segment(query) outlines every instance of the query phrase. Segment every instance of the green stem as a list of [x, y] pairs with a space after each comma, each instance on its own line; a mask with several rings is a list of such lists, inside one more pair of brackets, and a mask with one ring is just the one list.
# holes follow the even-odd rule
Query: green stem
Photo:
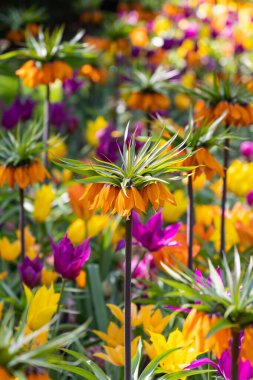
[[[60, 296], [57, 308], [55, 315], [57, 315], [58, 314], [60, 310], [61, 302], [64, 291], [66, 281], [63, 277], [62, 280], [60, 293]], [[59, 325], [60, 315], [59, 316], [59, 317], [56, 322], [54, 326], [54, 331], [53, 329], [52, 337], [56, 336], [56, 334], [58, 330]]]
[[24, 189], [19, 188], [19, 224], [20, 232], [21, 250], [21, 259], [24, 259], [25, 255], [25, 219], [24, 200]]
[[131, 380], [131, 270], [132, 248], [132, 214], [126, 221], [126, 237], [125, 260], [125, 273], [124, 292], [124, 296], [125, 312], [124, 319], [125, 323], [124, 330], [125, 354], [124, 380]]
[[232, 339], [231, 358], [231, 380], [238, 380], [239, 378], [239, 366], [240, 346], [240, 332], [234, 330], [232, 333]]
[[225, 252], [226, 243], [225, 240], [225, 216], [227, 197], [227, 171], [229, 163], [229, 144], [230, 142], [228, 137], [225, 141], [224, 147], [224, 151], [223, 164], [224, 170], [223, 185], [222, 194], [221, 215], [221, 229], [220, 233], [221, 235], [220, 256], [222, 258]]
[[188, 201], [187, 222], [187, 234], [188, 254], [188, 268], [191, 269], [193, 268], [193, 237], [194, 217], [194, 198], [193, 185], [192, 176], [188, 176]]
[[[44, 116], [43, 135], [43, 142], [45, 146], [46, 147], [50, 134], [50, 122], [49, 118], [50, 106], [50, 84], [46, 85], [46, 93], [44, 105]], [[43, 155], [43, 163], [46, 168], [48, 168], [48, 152], [46, 149]]]

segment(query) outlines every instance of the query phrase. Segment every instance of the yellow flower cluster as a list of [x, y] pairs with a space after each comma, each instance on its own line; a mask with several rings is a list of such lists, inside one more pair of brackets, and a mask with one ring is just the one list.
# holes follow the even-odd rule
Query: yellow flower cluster
[[55, 193], [51, 185], [42, 185], [41, 188], [37, 189], [35, 194], [34, 207], [33, 215], [35, 220], [38, 222], [44, 222], [47, 218], [49, 215], [51, 210], [51, 206], [54, 199], [54, 195]]
[[[107, 344], [103, 346], [105, 353], [97, 353], [94, 355], [117, 366], [124, 366], [124, 312], [117, 305], [107, 304], [108, 307], [116, 319], [120, 322], [120, 326], [114, 322], [110, 322], [106, 333], [94, 329], [94, 333], [102, 339]], [[131, 324], [133, 328], [138, 327], [142, 327], [145, 333], [149, 336], [154, 333], [158, 334], [162, 333], [165, 328], [168, 324], [171, 318], [170, 315], [164, 317], [159, 309], [155, 309], [155, 305], [142, 306], [138, 312], [137, 305], [133, 304], [131, 306]], [[132, 355], [134, 357], [140, 337], [136, 336], [132, 342]]]
[[227, 176], [227, 182], [228, 190], [232, 192], [236, 195], [240, 197], [242, 197], [246, 196], [249, 191], [253, 189], [253, 162], [247, 163], [249, 162], [242, 162], [238, 160], [234, 160], [236, 161], [233, 161], [228, 169]]

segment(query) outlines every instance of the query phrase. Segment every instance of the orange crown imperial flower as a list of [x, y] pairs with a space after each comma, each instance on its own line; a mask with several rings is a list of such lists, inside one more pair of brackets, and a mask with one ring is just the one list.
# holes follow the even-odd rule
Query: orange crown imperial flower
[[38, 182], [43, 182], [45, 179], [50, 177], [49, 173], [40, 161], [38, 157], [40, 156], [45, 146], [40, 141], [42, 133], [41, 125], [32, 123], [25, 126], [25, 131], [21, 125], [18, 126], [16, 131], [8, 133], [8, 135], [2, 134], [0, 142], [0, 188], [6, 184], [12, 189], [16, 183], [19, 188], [23, 189]]
[[212, 85], [208, 86], [204, 85], [199, 86], [196, 90], [190, 89], [185, 89], [185, 92], [197, 98], [197, 102], [195, 106], [195, 114], [196, 122], [200, 124], [204, 121], [210, 122], [221, 117], [222, 113], [224, 115], [223, 122], [228, 126], [238, 126], [245, 127], [253, 123], [253, 109], [252, 105], [253, 99], [253, 94], [242, 84], [238, 84], [231, 81], [229, 79], [223, 80], [214, 77]]
[[167, 188], [162, 183], [157, 182], [146, 186], [140, 190], [133, 186], [124, 189], [106, 184], [90, 184], [85, 191], [82, 197], [82, 199], [88, 202], [91, 210], [97, 209], [101, 209], [104, 214], [108, 212], [112, 214], [117, 213], [123, 217], [129, 217], [133, 209], [140, 214], [145, 213], [148, 207], [149, 201], [156, 212], [161, 207], [162, 207], [166, 201], [176, 205], [174, 197]]
[[0, 187], [3, 187], [6, 183], [9, 187], [13, 188], [16, 183], [22, 190], [28, 186], [40, 182], [44, 182], [45, 178], [49, 178], [50, 176], [48, 172], [38, 159], [34, 159], [34, 161], [27, 164], [15, 167], [13, 166], [5, 167], [4, 165], [0, 166]]
[[33, 60], [29, 60], [22, 65], [16, 72], [16, 74], [19, 78], [23, 80], [24, 84], [29, 87], [36, 87], [42, 84], [47, 84], [55, 82], [57, 79], [63, 81], [70, 79], [73, 75], [73, 70], [69, 65], [62, 61], [58, 60], [53, 62], [45, 63], [41, 64]]
[[86, 177], [79, 182], [89, 183], [85, 191], [82, 198], [88, 203], [91, 210], [100, 209], [105, 213], [117, 214], [128, 219], [133, 209], [140, 214], [147, 212], [149, 201], [156, 212], [166, 201], [176, 205], [174, 197], [167, 188], [169, 176], [172, 172], [186, 171], [192, 169], [179, 164], [192, 154], [181, 154], [187, 140], [183, 140], [179, 145], [172, 149], [168, 149], [174, 138], [162, 144], [163, 131], [152, 143], [152, 138], [148, 138], [137, 154], [135, 148], [135, 135], [133, 135], [129, 144], [127, 142], [128, 126], [126, 129], [124, 146], [121, 153], [122, 161], [122, 165], [118, 166], [110, 162], [105, 162], [95, 158], [95, 162], [88, 164], [74, 160], [62, 159], [57, 164]]

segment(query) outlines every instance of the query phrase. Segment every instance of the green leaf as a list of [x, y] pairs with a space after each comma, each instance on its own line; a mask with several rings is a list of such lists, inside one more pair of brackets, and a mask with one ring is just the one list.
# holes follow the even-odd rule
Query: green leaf
[[199, 369], [201, 370], [188, 370], [180, 371], [173, 373], [168, 374], [161, 377], [157, 380], [180, 380], [180, 379], [188, 377], [193, 376], [210, 373], [216, 373], [216, 371], [214, 370], [208, 370], [202, 369], [204, 370]]
[[102, 289], [102, 282], [100, 276], [99, 270], [99, 266], [96, 264], [89, 264], [87, 266], [88, 280], [89, 278], [88, 284], [92, 298], [92, 302], [94, 307], [95, 312], [95, 316], [98, 328], [102, 331], [106, 331], [108, 324], [108, 319], [107, 310]]
[[132, 380], [138, 380], [139, 370], [140, 364], [142, 357], [142, 342], [140, 338], [139, 340], [136, 353], [134, 357], [131, 362], [131, 370]]
[[79, 360], [86, 366], [90, 368], [94, 374], [95, 375], [96, 375], [99, 380], [110, 380], [108, 376], [104, 373], [100, 367], [90, 359], [78, 352], [72, 350], [66, 349], [62, 349], [62, 351], [63, 351]]
[[236, 327], [236, 324], [232, 323], [226, 319], [224, 318], [222, 318], [211, 328], [206, 336], [206, 339], [210, 337], [214, 334], [223, 329], [228, 328], [232, 328]]

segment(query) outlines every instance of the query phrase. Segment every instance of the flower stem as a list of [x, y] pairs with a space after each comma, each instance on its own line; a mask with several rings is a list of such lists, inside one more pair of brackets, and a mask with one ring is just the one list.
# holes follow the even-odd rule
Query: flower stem
[[192, 176], [188, 176], [188, 201], [187, 222], [187, 235], [188, 255], [188, 268], [191, 269], [193, 268], [193, 236], [194, 216], [194, 198], [193, 185]]
[[[62, 297], [64, 292], [65, 284], [66, 282], [64, 278], [62, 278], [62, 280], [60, 294], [59, 303], [58, 301], [57, 309], [55, 314], [57, 315], [59, 312], [61, 304]], [[59, 325], [59, 321], [60, 319], [59, 316], [54, 326], [54, 331], [53, 329], [52, 337], [56, 336], [56, 332], [57, 332]]]
[[239, 365], [240, 345], [240, 332], [236, 331], [233, 331], [232, 335], [232, 339], [231, 358], [231, 380], [238, 380], [239, 378]]
[[24, 189], [19, 188], [19, 209], [20, 207], [19, 214], [19, 224], [20, 232], [21, 250], [21, 258], [24, 259], [25, 253], [25, 219], [24, 200]]
[[[50, 84], [46, 85], [46, 95], [44, 105], [44, 116], [43, 135], [43, 142], [45, 145], [46, 147], [46, 144], [49, 138], [50, 132], [49, 110], [50, 106]], [[46, 150], [43, 155], [43, 163], [46, 168], [48, 168], [48, 154], [47, 150]]]
[[148, 137], [150, 137], [152, 132], [152, 120], [149, 113], [146, 114], [147, 122], [146, 124], [147, 132]]
[[223, 185], [222, 194], [221, 215], [221, 229], [220, 233], [221, 235], [220, 256], [222, 258], [224, 253], [225, 253], [225, 225], [225, 213], [226, 209], [227, 193], [227, 171], [229, 163], [229, 144], [230, 142], [228, 137], [225, 141], [224, 147], [224, 151], [223, 164], [224, 170]]
[[125, 312], [124, 319], [125, 323], [124, 328], [125, 356], [125, 369], [124, 380], [131, 380], [131, 268], [132, 246], [132, 214], [126, 221], [126, 237], [125, 260], [125, 275], [124, 290], [124, 294]]

